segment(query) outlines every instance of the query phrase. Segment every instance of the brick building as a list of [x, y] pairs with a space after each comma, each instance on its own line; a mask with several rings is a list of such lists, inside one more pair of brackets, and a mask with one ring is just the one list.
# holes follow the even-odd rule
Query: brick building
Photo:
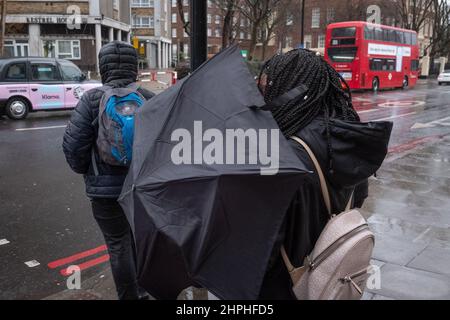
[[138, 50], [141, 64], [145, 67], [154, 68], [169, 68], [171, 63], [172, 45], [170, 23], [170, 17], [171, 9], [170, 0], [131, 0], [132, 34], [133, 42]]
[[85, 71], [96, 71], [98, 67], [98, 53], [102, 45], [113, 40], [122, 40], [126, 41], [130, 39], [130, 9], [129, 0], [55, 0], [51, 1], [27, 0], [8, 0], [7, 5], [7, 10], [4, 45], [5, 56], [36, 56], [64, 58], [72, 61]]
[[[183, 60], [189, 59], [190, 55], [190, 39], [183, 26], [176, 0], [171, 0], [172, 5], [171, 22], [172, 50], [173, 64]], [[207, 24], [208, 58], [219, 52], [222, 48], [222, 38], [224, 14], [223, 10], [215, 5], [213, 1], [208, 1]], [[242, 50], [248, 50], [250, 41], [250, 21], [237, 12], [233, 17], [231, 36], [231, 41], [235, 43], [239, 43]], [[189, 21], [190, 12], [189, 1], [183, 0], [183, 13], [185, 21]], [[256, 48], [255, 57], [260, 59], [262, 55], [262, 47], [259, 42]], [[268, 45], [267, 55], [273, 54], [275, 50], [274, 40]]]

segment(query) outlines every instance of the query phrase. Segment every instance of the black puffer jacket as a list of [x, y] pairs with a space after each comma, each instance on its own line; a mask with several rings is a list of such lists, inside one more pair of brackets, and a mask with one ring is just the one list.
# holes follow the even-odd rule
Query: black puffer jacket
[[[111, 166], [100, 161], [97, 153], [94, 152], [99, 172], [98, 177], [94, 174], [91, 162], [91, 149], [95, 144], [98, 128], [94, 121], [98, 115], [99, 105], [103, 92], [96, 88], [88, 91], [83, 95], [72, 115], [65, 132], [63, 143], [63, 150], [67, 161], [74, 172], [84, 175], [87, 195], [92, 198], [117, 198], [120, 194], [125, 177], [127, 173], [127, 168]], [[137, 77], [137, 54], [135, 49], [130, 45], [124, 42], [114, 41], [104, 46], [101, 50], [99, 54], [100, 71], [103, 84], [112, 87], [124, 87], [136, 81]], [[147, 100], [155, 95], [147, 90], [140, 88], [139, 91]]]
[[[353, 207], [361, 207], [368, 194], [368, 178], [379, 169], [387, 153], [389, 140], [392, 128], [392, 122], [365, 123], [330, 120], [330, 135], [332, 163], [332, 170], [329, 170], [330, 158], [325, 121], [318, 117], [297, 134], [312, 150], [319, 162], [325, 176], [330, 194], [331, 205], [333, 214], [338, 214], [344, 210], [352, 192], [354, 189], [354, 200]], [[323, 199], [318, 176], [315, 174], [301, 185], [288, 210], [283, 227], [273, 251], [261, 292], [261, 299], [295, 299], [291, 290], [292, 284], [288, 273], [280, 254], [280, 248], [283, 243], [293, 264], [298, 267], [303, 265], [303, 260], [312, 250], [319, 236], [329, 219], [329, 215]], [[291, 139], [291, 144], [299, 158], [309, 170], [316, 172], [315, 168], [307, 152], [300, 144]]]

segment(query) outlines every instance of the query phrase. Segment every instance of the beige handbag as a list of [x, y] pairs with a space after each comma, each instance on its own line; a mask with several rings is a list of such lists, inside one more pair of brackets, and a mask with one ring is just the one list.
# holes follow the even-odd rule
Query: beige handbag
[[368, 226], [367, 222], [358, 210], [350, 210], [352, 200], [351, 196], [344, 212], [337, 215], [332, 215], [329, 191], [322, 171], [318, 161], [309, 147], [304, 141], [297, 137], [291, 138], [303, 146], [312, 160], [318, 174], [325, 204], [330, 215], [330, 219], [319, 237], [312, 252], [305, 258], [304, 265], [298, 268], [294, 267], [287, 256], [284, 246], [281, 250], [282, 256], [293, 283], [293, 290], [298, 300], [341, 300], [360, 299], [366, 286], [371, 257], [374, 245], [374, 236]]

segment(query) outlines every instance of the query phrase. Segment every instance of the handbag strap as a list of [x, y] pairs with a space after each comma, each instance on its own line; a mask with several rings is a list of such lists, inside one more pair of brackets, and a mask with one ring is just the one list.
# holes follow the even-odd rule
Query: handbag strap
[[[296, 136], [292, 136], [291, 139], [302, 145], [310, 157], [315, 167], [318, 174], [322, 193], [327, 210], [330, 216], [332, 215], [330, 196], [327, 184], [326, 183], [325, 177], [322, 170], [320, 165], [312, 150], [310, 148], [303, 140]], [[350, 199], [349, 203], [350, 205], [350, 201], [353, 199]]]

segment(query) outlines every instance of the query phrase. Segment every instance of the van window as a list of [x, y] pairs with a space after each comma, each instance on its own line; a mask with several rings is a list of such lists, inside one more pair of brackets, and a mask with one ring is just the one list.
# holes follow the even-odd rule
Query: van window
[[26, 72], [26, 63], [15, 63], [10, 65], [9, 65], [5, 75], [5, 80], [8, 81], [26, 81], [27, 77]]
[[32, 76], [32, 80], [39, 81], [56, 81], [60, 80], [59, 78], [58, 71], [55, 65], [51, 64], [40, 63], [36, 64], [32, 64], [31, 67]]

